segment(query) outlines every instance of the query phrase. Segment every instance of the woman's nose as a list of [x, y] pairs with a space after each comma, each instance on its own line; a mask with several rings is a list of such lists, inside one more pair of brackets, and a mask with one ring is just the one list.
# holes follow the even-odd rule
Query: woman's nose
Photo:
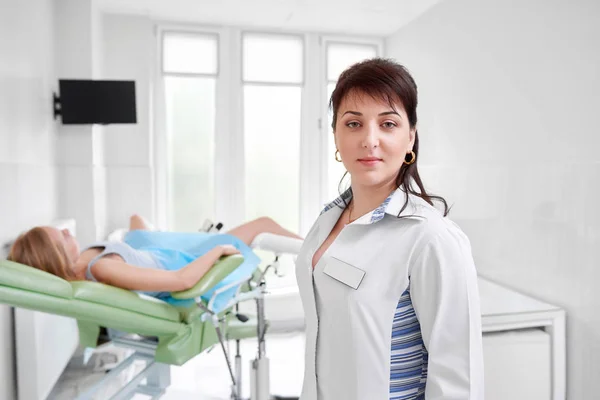
[[375, 124], [368, 124], [365, 128], [365, 136], [363, 137], [362, 146], [369, 149], [378, 147], [379, 140], [378, 139], [378, 126]]

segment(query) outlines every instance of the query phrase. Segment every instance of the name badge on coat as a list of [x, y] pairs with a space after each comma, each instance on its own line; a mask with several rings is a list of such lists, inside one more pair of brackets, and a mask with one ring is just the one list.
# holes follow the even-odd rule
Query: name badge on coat
[[345, 262], [331, 256], [327, 261], [326, 265], [323, 270], [323, 273], [356, 290], [360, 285], [366, 273], [366, 272]]

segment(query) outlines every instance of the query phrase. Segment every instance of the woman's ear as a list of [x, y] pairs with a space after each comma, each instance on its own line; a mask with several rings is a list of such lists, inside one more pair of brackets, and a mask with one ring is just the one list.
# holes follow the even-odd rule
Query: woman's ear
[[414, 146], [414, 144], [416, 136], [417, 129], [416, 126], [412, 128], [411, 128], [409, 132], [409, 138], [410, 148], [412, 149]]

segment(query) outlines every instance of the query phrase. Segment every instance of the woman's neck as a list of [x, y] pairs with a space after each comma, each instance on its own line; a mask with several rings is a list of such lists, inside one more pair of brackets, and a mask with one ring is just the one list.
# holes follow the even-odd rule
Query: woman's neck
[[355, 220], [373, 210], [382, 204], [385, 200], [393, 191], [397, 189], [395, 183], [391, 185], [389, 184], [378, 186], [368, 186], [368, 187], [356, 185], [352, 185], [353, 198], [352, 196], [351, 220]]
[[86, 280], [86, 274], [87, 264], [79, 257], [75, 262], [73, 269], [75, 276], [78, 280]]

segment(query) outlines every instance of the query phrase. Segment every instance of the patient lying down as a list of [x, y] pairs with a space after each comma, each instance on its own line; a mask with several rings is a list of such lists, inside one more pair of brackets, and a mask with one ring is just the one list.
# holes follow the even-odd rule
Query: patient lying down
[[[148, 231], [148, 227], [143, 218], [135, 215], [130, 218], [129, 232], [123, 242], [106, 242], [94, 243], [81, 251], [78, 242], [68, 231], [45, 226], [33, 228], [19, 236], [10, 249], [9, 260], [34, 267], [71, 281], [80, 280], [88, 280], [97, 281], [125, 289], [138, 291], [151, 295], [185, 290], [194, 286], [201, 278], [221, 257], [240, 253], [239, 248], [250, 245], [256, 236], [262, 233], [269, 233], [301, 239], [298, 235], [286, 230], [270, 218], [263, 217], [236, 227], [220, 237], [231, 239], [229, 244], [214, 244], [215, 234], [195, 233], [186, 234], [162, 232], [153, 233]], [[156, 246], [156, 241], [151, 245], [141, 246], [140, 235], [154, 235], [159, 235], [165, 245]], [[181, 246], [185, 242], [185, 249]], [[219, 240], [224, 243], [228, 240]]]

